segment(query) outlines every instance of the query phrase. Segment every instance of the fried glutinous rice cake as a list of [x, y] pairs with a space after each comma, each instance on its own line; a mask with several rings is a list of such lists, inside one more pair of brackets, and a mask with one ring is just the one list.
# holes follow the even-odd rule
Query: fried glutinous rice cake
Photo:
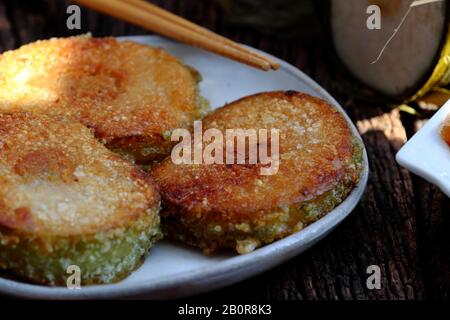
[[120, 42], [112, 38], [93, 38], [88, 35], [68, 38], [57, 38], [31, 43], [16, 50], [3, 53], [0, 57], [0, 112], [20, 111], [70, 115], [94, 130], [97, 137], [109, 148], [141, 164], [147, 164], [164, 158], [170, 151], [171, 146], [170, 137], [171, 130], [189, 125], [196, 118], [200, 116], [201, 99], [198, 94], [199, 74], [162, 49], [127, 41]]
[[123, 278], [140, 265], [152, 244], [160, 238], [158, 210], [160, 202], [158, 193], [150, 177], [130, 163], [107, 149], [96, 140], [91, 130], [78, 122], [57, 116], [38, 115], [29, 113], [0, 114], [0, 269], [6, 269], [33, 282], [54, 285], [65, 285], [69, 266], [74, 265], [80, 268], [82, 285], [114, 282]]
[[203, 120], [203, 131], [214, 128], [225, 134], [226, 129], [279, 129], [279, 168], [277, 173], [272, 175], [261, 175], [261, 163], [251, 164], [175, 164], [170, 157], [154, 168], [152, 174], [159, 185], [163, 206], [161, 215], [163, 231], [170, 237], [203, 249], [205, 253], [210, 253], [219, 248], [232, 248], [241, 254], [249, 252], [260, 246], [295, 233], [323, 216], [343, 201], [359, 181], [362, 159], [362, 144], [353, 134], [342, 114], [326, 102], [305, 94], [290, 91], [265, 93], [244, 98], [217, 110]]

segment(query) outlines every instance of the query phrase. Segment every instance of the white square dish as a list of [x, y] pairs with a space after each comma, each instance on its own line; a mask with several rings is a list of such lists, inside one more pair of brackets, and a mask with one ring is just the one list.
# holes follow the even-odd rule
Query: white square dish
[[427, 123], [424, 127], [415, 134], [396, 155], [397, 162], [402, 166], [419, 176], [436, 185], [450, 198], [450, 148], [441, 137], [441, 128], [445, 120], [450, 114], [450, 99]]

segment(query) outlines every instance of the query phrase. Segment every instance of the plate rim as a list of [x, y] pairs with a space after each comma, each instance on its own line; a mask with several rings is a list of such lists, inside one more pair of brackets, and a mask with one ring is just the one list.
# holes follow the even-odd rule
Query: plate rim
[[[311, 78], [300, 70], [287, 62], [265, 52], [245, 45], [245, 46], [269, 57], [280, 63], [280, 70], [284, 70], [310, 87], [321, 99], [325, 99], [342, 114], [354, 135], [361, 143], [363, 147], [363, 167], [359, 183], [343, 202], [326, 215], [306, 228], [299, 232], [260, 248], [249, 254], [235, 256], [224, 261], [213, 267], [203, 267], [195, 271], [186, 271], [170, 278], [148, 283], [119, 283], [84, 287], [80, 290], [72, 290], [62, 287], [50, 287], [7, 279], [0, 277], [0, 293], [11, 296], [38, 299], [60, 299], [119, 298], [141, 296], [147, 296], [153, 298], [167, 298], [184, 297], [218, 289], [238, 282], [266, 271], [298, 255], [319, 241], [341, 223], [352, 212], [359, 202], [365, 190], [369, 174], [369, 163], [366, 149], [360, 134], [350, 118], [340, 104], [323, 88]], [[120, 40], [143, 41], [151, 45], [165, 44], [172, 43], [189, 46], [169, 39], [154, 35], [138, 35], [132, 36], [115, 37]], [[248, 266], [257, 259], [263, 258], [268, 256], [280, 258], [270, 263], [260, 264], [251, 271]], [[211, 285], [211, 278], [215, 278], [216, 283]], [[248, 271], [241, 272], [246, 266]], [[232, 280], [232, 274], [236, 274]]]

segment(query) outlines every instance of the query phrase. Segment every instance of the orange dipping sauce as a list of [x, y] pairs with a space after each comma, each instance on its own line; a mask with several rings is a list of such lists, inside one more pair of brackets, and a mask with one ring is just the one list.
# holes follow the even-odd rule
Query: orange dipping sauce
[[444, 124], [441, 131], [441, 135], [445, 142], [450, 146], [450, 117], [449, 117]]

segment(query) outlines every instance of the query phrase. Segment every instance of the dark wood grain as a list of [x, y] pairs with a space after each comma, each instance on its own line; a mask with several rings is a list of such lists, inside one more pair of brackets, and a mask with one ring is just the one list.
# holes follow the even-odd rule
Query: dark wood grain
[[[379, 105], [371, 105], [355, 102], [351, 94], [342, 92], [338, 83], [348, 78], [333, 64], [325, 38], [309, 44], [283, 41], [265, 36], [253, 30], [228, 25], [219, 6], [214, 1], [202, 0], [161, 0], [153, 2], [193, 21], [231, 38], [269, 52], [297, 66], [331, 92], [343, 105], [359, 129], [365, 142], [370, 162], [371, 174], [366, 192], [361, 202], [351, 216], [329, 236], [308, 251], [287, 263], [264, 274], [238, 284], [194, 299], [231, 299], [236, 298], [259, 299], [447, 299], [450, 295], [450, 214], [449, 199], [434, 187], [399, 167], [395, 161], [395, 154], [406, 140], [414, 131], [415, 120]], [[6, 1], [0, 2], [0, 50], [6, 50], [34, 40], [56, 36], [67, 36], [91, 31], [95, 36], [145, 34], [150, 33], [142, 29], [86, 9], [82, 9], [82, 30], [77, 32], [66, 30], [66, 8], [69, 2], [61, 1]], [[382, 273], [382, 290], [368, 290], [366, 286], [366, 268], [373, 264], [380, 266]], [[360, 90], [358, 84], [354, 83], [354, 91]]]

